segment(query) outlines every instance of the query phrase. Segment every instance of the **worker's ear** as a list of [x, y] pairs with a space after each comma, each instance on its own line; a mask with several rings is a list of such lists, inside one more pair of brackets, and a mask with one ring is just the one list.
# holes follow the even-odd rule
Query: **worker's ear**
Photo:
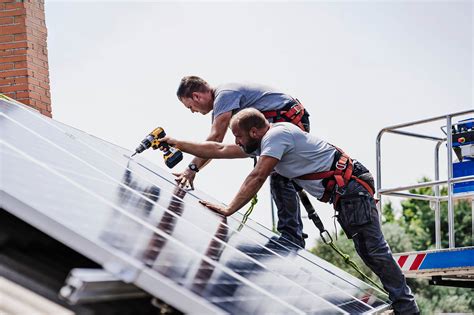
[[249, 136], [252, 138], [257, 138], [257, 129], [256, 127], [252, 127], [249, 132]]
[[198, 101], [200, 99], [201, 95], [197, 92], [192, 92], [191, 97], [193, 101]]

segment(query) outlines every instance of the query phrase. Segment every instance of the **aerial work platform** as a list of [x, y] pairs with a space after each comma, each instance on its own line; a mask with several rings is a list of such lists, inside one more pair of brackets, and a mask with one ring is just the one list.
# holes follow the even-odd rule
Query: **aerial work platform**
[[[463, 118], [467, 115], [474, 116], [474, 109], [462, 112], [455, 113], [393, 126], [382, 129], [377, 136], [376, 145], [377, 177], [377, 197], [390, 196], [429, 201], [431, 209], [435, 212], [435, 249], [428, 249], [424, 251], [401, 253], [393, 254], [406, 277], [425, 278], [431, 278], [430, 284], [463, 287], [474, 287], [474, 147], [474, 118], [462, 119], [453, 123], [453, 117]], [[381, 140], [385, 133], [394, 134], [431, 141], [435, 142], [434, 151], [434, 180], [410, 185], [388, 188], [382, 188]], [[454, 210], [455, 200], [470, 200], [472, 211], [472, 241], [469, 247], [457, 247], [455, 243], [455, 229]], [[448, 248], [441, 248], [441, 202], [447, 202], [448, 218]], [[442, 121], [438, 134], [423, 134], [406, 129], [412, 127], [438, 121]], [[440, 160], [439, 151], [443, 144], [446, 146], [447, 173], [446, 180], [440, 180]], [[417, 194], [406, 191], [424, 187], [432, 187], [434, 194]], [[441, 195], [440, 187], [447, 184], [447, 195]], [[453, 153], [455, 154], [457, 161], [453, 160]]]
[[472, 287], [472, 282], [466, 282], [474, 280], [474, 247], [462, 247], [463, 248], [433, 250], [394, 254], [394, 258], [398, 263], [403, 272], [407, 277], [418, 278], [427, 278], [436, 277], [431, 281], [438, 285], [451, 285]]

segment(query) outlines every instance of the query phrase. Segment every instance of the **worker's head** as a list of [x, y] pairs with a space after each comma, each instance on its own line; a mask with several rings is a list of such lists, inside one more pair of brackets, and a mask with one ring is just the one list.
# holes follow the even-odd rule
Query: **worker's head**
[[250, 154], [259, 148], [262, 139], [269, 127], [269, 124], [264, 115], [259, 111], [253, 108], [248, 108], [238, 112], [237, 114], [233, 116], [230, 122], [230, 127], [235, 137], [235, 143], [241, 147], [246, 153]]
[[207, 82], [201, 78], [196, 76], [187, 76], [183, 77], [178, 88], [177, 92], [177, 96], [180, 101], [185, 105], [185, 107], [191, 110], [191, 112], [198, 112], [204, 115], [210, 112], [213, 108], [213, 103], [214, 99], [213, 90]]

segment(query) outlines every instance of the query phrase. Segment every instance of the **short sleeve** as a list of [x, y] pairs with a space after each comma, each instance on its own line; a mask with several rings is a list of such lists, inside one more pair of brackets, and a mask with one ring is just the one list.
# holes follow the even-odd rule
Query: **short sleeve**
[[225, 90], [218, 93], [214, 101], [213, 118], [217, 118], [221, 114], [238, 109], [240, 109], [240, 105], [242, 96], [242, 94], [237, 91]]
[[293, 150], [295, 145], [293, 138], [293, 136], [289, 130], [283, 126], [273, 126], [262, 140], [260, 156], [269, 156], [281, 160], [284, 154], [286, 154]]

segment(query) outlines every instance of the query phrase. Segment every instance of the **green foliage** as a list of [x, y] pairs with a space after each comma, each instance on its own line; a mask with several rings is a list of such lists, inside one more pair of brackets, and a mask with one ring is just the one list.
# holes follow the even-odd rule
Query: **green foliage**
[[436, 286], [430, 286], [427, 282], [429, 281], [422, 279], [409, 279], [408, 283], [415, 294], [417, 302], [423, 314], [431, 314], [443, 312], [450, 313], [470, 313], [474, 308], [473, 289]]
[[411, 241], [410, 236], [406, 232], [403, 227], [401, 227], [398, 223], [394, 222], [389, 222], [391, 223], [386, 223], [382, 225], [382, 230], [386, 240], [389, 245], [393, 253], [409, 252], [414, 250]]
[[382, 214], [382, 224], [395, 222], [395, 212], [392, 205], [391, 201], [390, 201], [383, 205]]
[[[391, 202], [384, 204], [382, 208], [383, 219], [382, 228], [385, 238], [394, 253], [433, 249], [435, 245], [435, 214], [427, 201], [408, 199], [401, 203], [401, 212], [395, 211]], [[406, 279], [409, 285], [415, 294], [417, 302], [423, 314], [430, 314], [442, 312], [472, 312], [474, 308], [474, 293], [472, 289], [435, 286], [430, 286], [427, 279]], [[466, 246], [472, 246], [472, 214], [470, 200], [457, 200], [455, 204], [455, 242], [457, 247]], [[311, 250], [314, 254], [332, 263], [355, 276], [361, 278], [352, 268], [345, 264], [341, 257], [328, 246], [318, 240]], [[352, 240], [347, 239], [341, 230], [336, 244], [343, 252], [348, 254], [355, 261], [365, 274], [369, 275], [373, 280], [380, 281], [361, 260], [356, 253]], [[442, 202], [440, 206], [442, 248], [448, 248], [447, 202]], [[409, 191], [416, 194], [434, 195], [432, 188], [420, 188]], [[441, 195], [448, 195], [445, 187], [439, 190]], [[425, 177], [422, 181], [428, 181]]]
[[[405, 228], [407, 233], [411, 235], [413, 246], [415, 251], [431, 249], [435, 249], [435, 212], [430, 206], [428, 201], [409, 199], [401, 203], [402, 209], [402, 215], [398, 223]], [[466, 200], [459, 200], [455, 202], [454, 212], [455, 232], [455, 241], [456, 247], [472, 246], [472, 214], [470, 202]], [[441, 226], [441, 240], [442, 248], [448, 247], [448, 215], [447, 202], [440, 203]], [[410, 190], [410, 193], [417, 194], [434, 195], [433, 190], [430, 187]], [[442, 195], [447, 195], [447, 190], [444, 186], [439, 193]], [[426, 177], [423, 181], [427, 181]]]

